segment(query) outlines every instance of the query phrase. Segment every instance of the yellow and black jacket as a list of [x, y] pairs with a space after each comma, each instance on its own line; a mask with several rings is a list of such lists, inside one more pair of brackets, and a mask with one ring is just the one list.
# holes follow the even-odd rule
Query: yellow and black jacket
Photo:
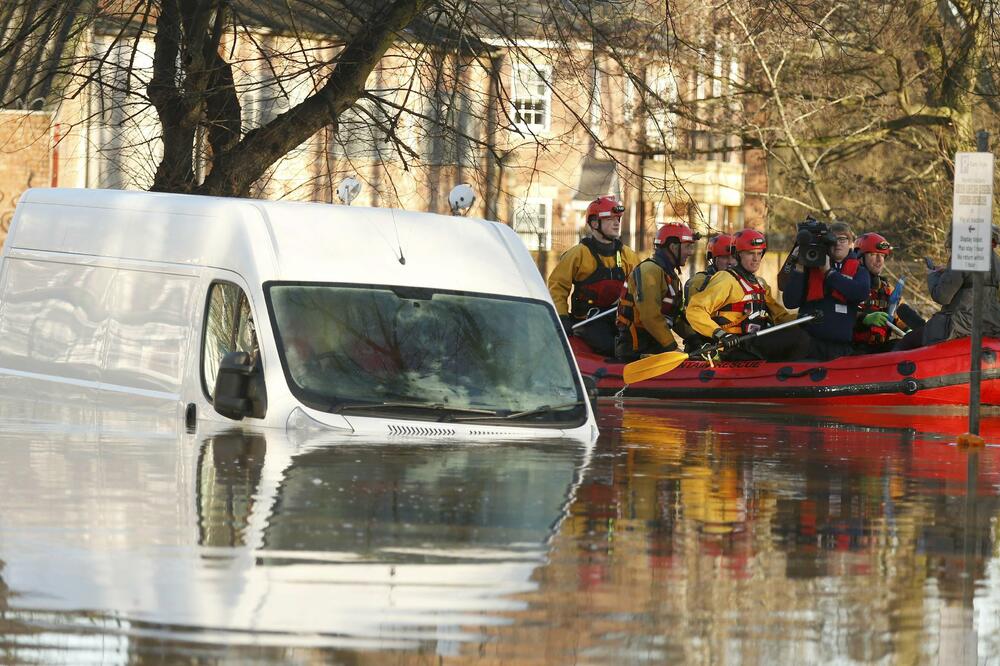
[[628, 278], [626, 290], [619, 303], [617, 321], [620, 338], [624, 338], [625, 348], [631, 347], [630, 352], [645, 352], [651, 345], [650, 337], [660, 349], [673, 350], [677, 345], [672, 331], [676, 330], [682, 338], [689, 332], [682, 318], [684, 303], [682, 282], [675, 267], [662, 254], [658, 253], [637, 265]]
[[572, 313], [576, 319], [585, 319], [595, 309], [603, 310], [609, 308], [619, 299], [625, 279], [639, 261], [633, 250], [618, 240], [611, 244], [602, 244], [588, 237], [565, 252], [548, 277], [547, 285], [559, 316]]
[[700, 335], [710, 339], [719, 327], [727, 333], [743, 334], [778, 323], [793, 320], [794, 316], [775, 300], [768, 285], [763, 279], [738, 268], [731, 268], [714, 275], [703, 290], [694, 294], [686, 308], [686, 318], [691, 327]]

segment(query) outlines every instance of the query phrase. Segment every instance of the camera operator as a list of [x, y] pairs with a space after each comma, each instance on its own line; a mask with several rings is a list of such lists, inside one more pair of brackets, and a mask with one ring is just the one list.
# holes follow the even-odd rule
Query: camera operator
[[852, 251], [855, 238], [849, 224], [836, 222], [828, 226], [807, 218], [799, 227], [797, 244], [782, 270], [786, 277], [782, 303], [789, 309], [799, 308], [799, 317], [821, 311], [823, 319], [805, 324], [806, 332], [813, 338], [809, 356], [818, 360], [826, 360], [853, 353], [852, 340], [860, 304], [870, 295], [870, 275]]

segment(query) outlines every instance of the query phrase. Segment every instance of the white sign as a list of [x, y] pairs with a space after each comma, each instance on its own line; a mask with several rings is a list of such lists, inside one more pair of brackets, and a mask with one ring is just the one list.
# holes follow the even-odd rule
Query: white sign
[[987, 152], [964, 152], [956, 154], [953, 208], [953, 228], [951, 254], [951, 268], [956, 270], [989, 271], [992, 252], [991, 237], [994, 156]]

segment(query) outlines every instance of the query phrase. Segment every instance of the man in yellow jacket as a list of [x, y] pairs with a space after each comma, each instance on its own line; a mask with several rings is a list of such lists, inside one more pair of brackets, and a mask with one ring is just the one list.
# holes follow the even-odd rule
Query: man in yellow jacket
[[614, 314], [609, 314], [573, 331], [572, 325], [609, 309], [617, 303], [627, 276], [639, 261], [633, 250], [621, 242], [621, 218], [625, 208], [614, 196], [601, 196], [589, 205], [586, 214], [586, 222], [591, 235], [564, 253], [548, 277], [547, 286], [567, 335], [577, 335], [597, 353], [609, 356], [613, 353], [616, 330]]
[[653, 256], [637, 265], [627, 280], [627, 289], [619, 303], [617, 320], [618, 332], [615, 354], [619, 360], [632, 360], [642, 355], [676, 350], [677, 346], [674, 330], [683, 340], [690, 332], [683, 320], [684, 297], [680, 271], [694, 251], [699, 235], [683, 224], [670, 223], [660, 227], [655, 238]]
[[762, 233], [751, 229], [745, 229], [734, 234], [733, 248], [737, 256], [737, 264], [714, 275], [703, 290], [692, 295], [686, 309], [686, 318], [691, 327], [701, 336], [727, 345], [722, 357], [728, 360], [762, 359], [767, 360], [791, 360], [804, 358], [809, 354], [810, 337], [798, 328], [792, 327], [765, 336], [754, 338], [743, 344], [743, 349], [736, 349], [737, 337], [796, 318], [775, 300], [767, 283], [757, 276], [766, 248], [766, 239]]

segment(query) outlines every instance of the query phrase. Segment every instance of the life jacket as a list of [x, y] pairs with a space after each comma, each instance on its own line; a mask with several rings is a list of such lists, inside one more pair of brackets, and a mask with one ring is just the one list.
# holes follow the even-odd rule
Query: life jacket
[[616, 239], [611, 247], [615, 258], [615, 267], [608, 267], [603, 263], [602, 256], [609, 256], [606, 249], [599, 247], [595, 239], [588, 237], [580, 242], [591, 251], [596, 263], [597, 269], [581, 281], [574, 281], [570, 304], [571, 315], [581, 319], [597, 314], [593, 310], [605, 310], [617, 301], [622, 291], [627, 275], [621, 251], [622, 245], [620, 240]]
[[708, 267], [704, 270], [697, 273], [688, 280], [684, 285], [684, 301], [687, 302], [690, 300], [690, 292], [693, 285], [695, 289], [695, 293], [699, 293], [705, 289], [713, 275], [717, 273], [718, 271], [713, 262], [710, 261]]
[[732, 318], [721, 315], [713, 316], [713, 320], [726, 332], [741, 335], [769, 327], [773, 324], [766, 300], [767, 292], [766, 287], [752, 275], [735, 267], [726, 269], [736, 280], [744, 292], [740, 300], [720, 307], [718, 313], [729, 312], [736, 313], [738, 317]]
[[675, 267], [669, 262], [660, 257], [658, 253], [638, 264], [632, 273], [636, 294], [629, 290], [627, 281], [621, 290], [616, 321], [620, 334], [631, 339], [634, 349], [638, 349], [638, 329], [643, 327], [635, 303], [643, 298], [642, 289], [641, 271], [644, 263], [652, 263], [662, 270], [666, 283], [666, 290], [661, 299], [660, 312], [664, 317], [668, 326], [673, 330], [677, 321], [683, 312], [684, 302], [683, 285]]
[[[826, 295], [825, 274], [818, 270], [809, 270], [806, 297], [805, 302], [822, 300]], [[832, 265], [838, 269], [840, 273], [852, 278], [856, 275], [861, 263], [858, 259], [852, 256], [848, 256], [841, 263], [839, 267], [835, 264]], [[847, 299], [837, 289], [832, 289], [829, 294], [836, 300], [842, 303], [846, 303]]]
[[866, 326], [862, 323], [862, 319], [871, 312], [887, 310], [892, 290], [887, 279], [877, 275], [878, 281], [877, 285], [870, 290], [868, 298], [859, 305], [858, 324], [853, 335], [853, 342], [861, 344], [870, 344], [875, 345], [883, 343], [889, 338], [889, 326]]

